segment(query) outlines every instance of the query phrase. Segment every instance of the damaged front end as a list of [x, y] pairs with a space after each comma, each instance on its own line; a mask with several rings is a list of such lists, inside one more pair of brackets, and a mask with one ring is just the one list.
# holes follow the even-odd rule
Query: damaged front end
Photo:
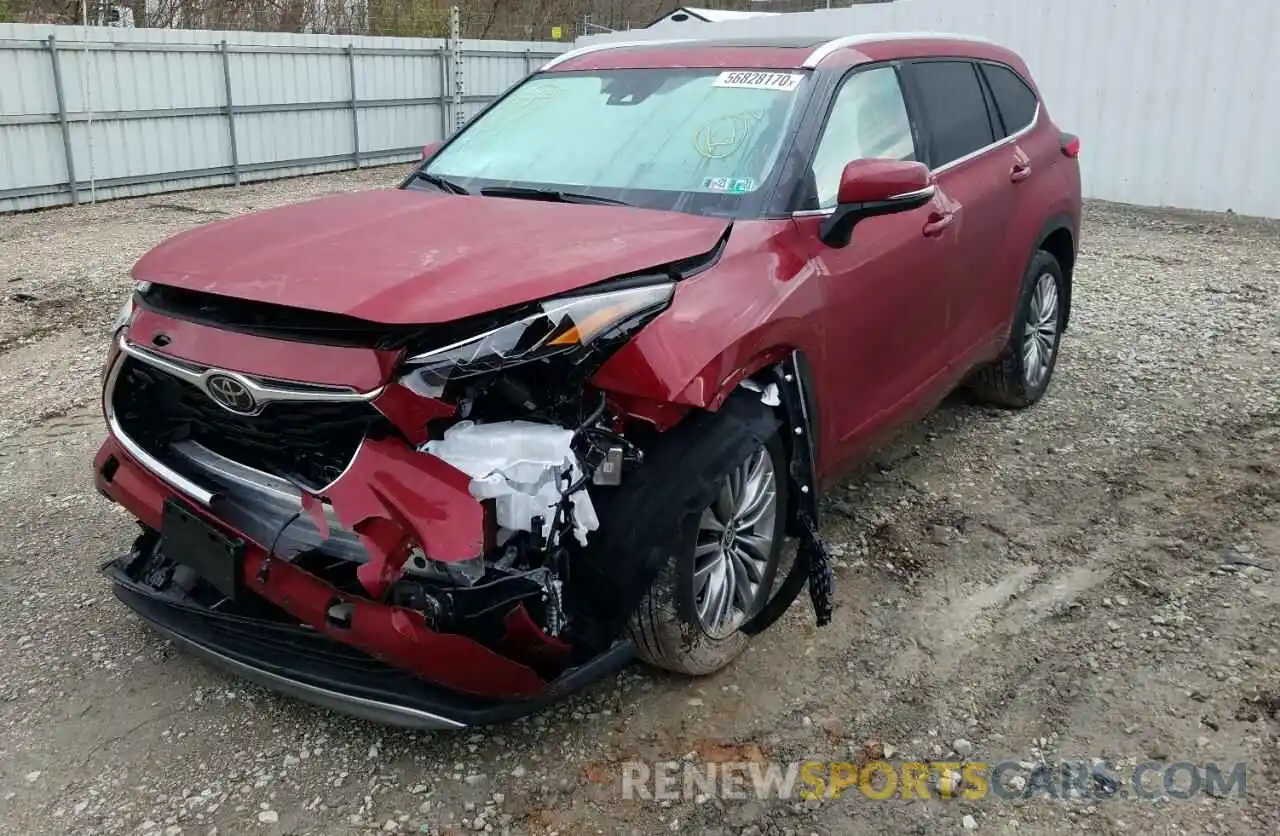
[[358, 321], [154, 285], [141, 289], [114, 346], [105, 380], [104, 407], [111, 434], [95, 461], [99, 490], [134, 513], [145, 529], [129, 553], [104, 567], [122, 600], [161, 631], [247, 677], [326, 706], [391, 723], [422, 727], [454, 727], [514, 717], [616, 669], [632, 658], [624, 623], [655, 569], [652, 548], [616, 549], [619, 537], [598, 537], [614, 506], [626, 507], [627, 482], [684, 408], [665, 404], [659, 409], [594, 388], [590, 378], [614, 349], [668, 306], [680, 271], [700, 268], [692, 262], [650, 275], [626, 277], [583, 292], [447, 325], [382, 329]]

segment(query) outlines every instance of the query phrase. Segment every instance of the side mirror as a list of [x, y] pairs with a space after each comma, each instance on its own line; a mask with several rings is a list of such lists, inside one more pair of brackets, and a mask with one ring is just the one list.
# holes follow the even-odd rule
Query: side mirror
[[928, 168], [919, 162], [878, 159], [864, 159], [851, 162], [843, 169], [835, 211], [822, 222], [819, 236], [828, 246], [840, 248], [848, 245], [854, 225], [862, 219], [915, 209], [928, 203], [934, 196], [935, 188]]
[[443, 146], [445, 144], [443, 140], [438, 140], [423, 146], [421, 160], [426, 161], [435, 155]]

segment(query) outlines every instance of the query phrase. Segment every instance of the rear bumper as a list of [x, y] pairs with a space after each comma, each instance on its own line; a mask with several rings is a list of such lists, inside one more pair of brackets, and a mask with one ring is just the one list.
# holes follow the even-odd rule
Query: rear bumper
[[233, 616], [166, 601], [130, 579], [121, 566], [123, 558], [103, 566], [104, 573], [113, 583], [116, 596], [154, 629], [214, 665], [267, 688], [325, 708], [381, 724], [418, 729], [453, 729], [508, 721], [532, 713], [557, 698], [621, 669], [633, 656], [631, 645], [621, 645], [554, 682], [544, 698], [532, 700], [495, 700], [463, 695], [431, 684], [304, 627]]

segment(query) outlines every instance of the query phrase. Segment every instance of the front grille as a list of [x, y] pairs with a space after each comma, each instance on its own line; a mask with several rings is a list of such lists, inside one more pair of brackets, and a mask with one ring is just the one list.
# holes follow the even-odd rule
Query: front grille
[[316, 491], [336, 479], [349, 464], [366, 435], [377, 437], [387, 432], [389, 424], [368, 402], [274, 402], [266, 404], [258, 415], [240, 416], [221, 408], [198, 387], [135, 358], [126, 357], [119, 372], [112, 397], [112, 406], [122, 431], [155, 457], [166, 458], [170, 443], [192, 440], [227, 458], [263, 472], [274, 474]]

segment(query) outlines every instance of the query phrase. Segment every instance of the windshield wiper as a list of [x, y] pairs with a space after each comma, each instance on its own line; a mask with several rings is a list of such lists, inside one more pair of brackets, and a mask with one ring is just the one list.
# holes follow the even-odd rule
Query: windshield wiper
[[582, 193], [529, 187], [509, 186], [495, 186], [482, 188], [479, 193], [484, 196], [539, 200], [576, 204], [589, 204], [631, 206], [627, 202], [615, 199]]
[[420, 179], [442, 190], [453, 194], [462, 195], [469, 195], [470, 193], [466, 188], [444, 177], [419, 170], [415, 175]]

